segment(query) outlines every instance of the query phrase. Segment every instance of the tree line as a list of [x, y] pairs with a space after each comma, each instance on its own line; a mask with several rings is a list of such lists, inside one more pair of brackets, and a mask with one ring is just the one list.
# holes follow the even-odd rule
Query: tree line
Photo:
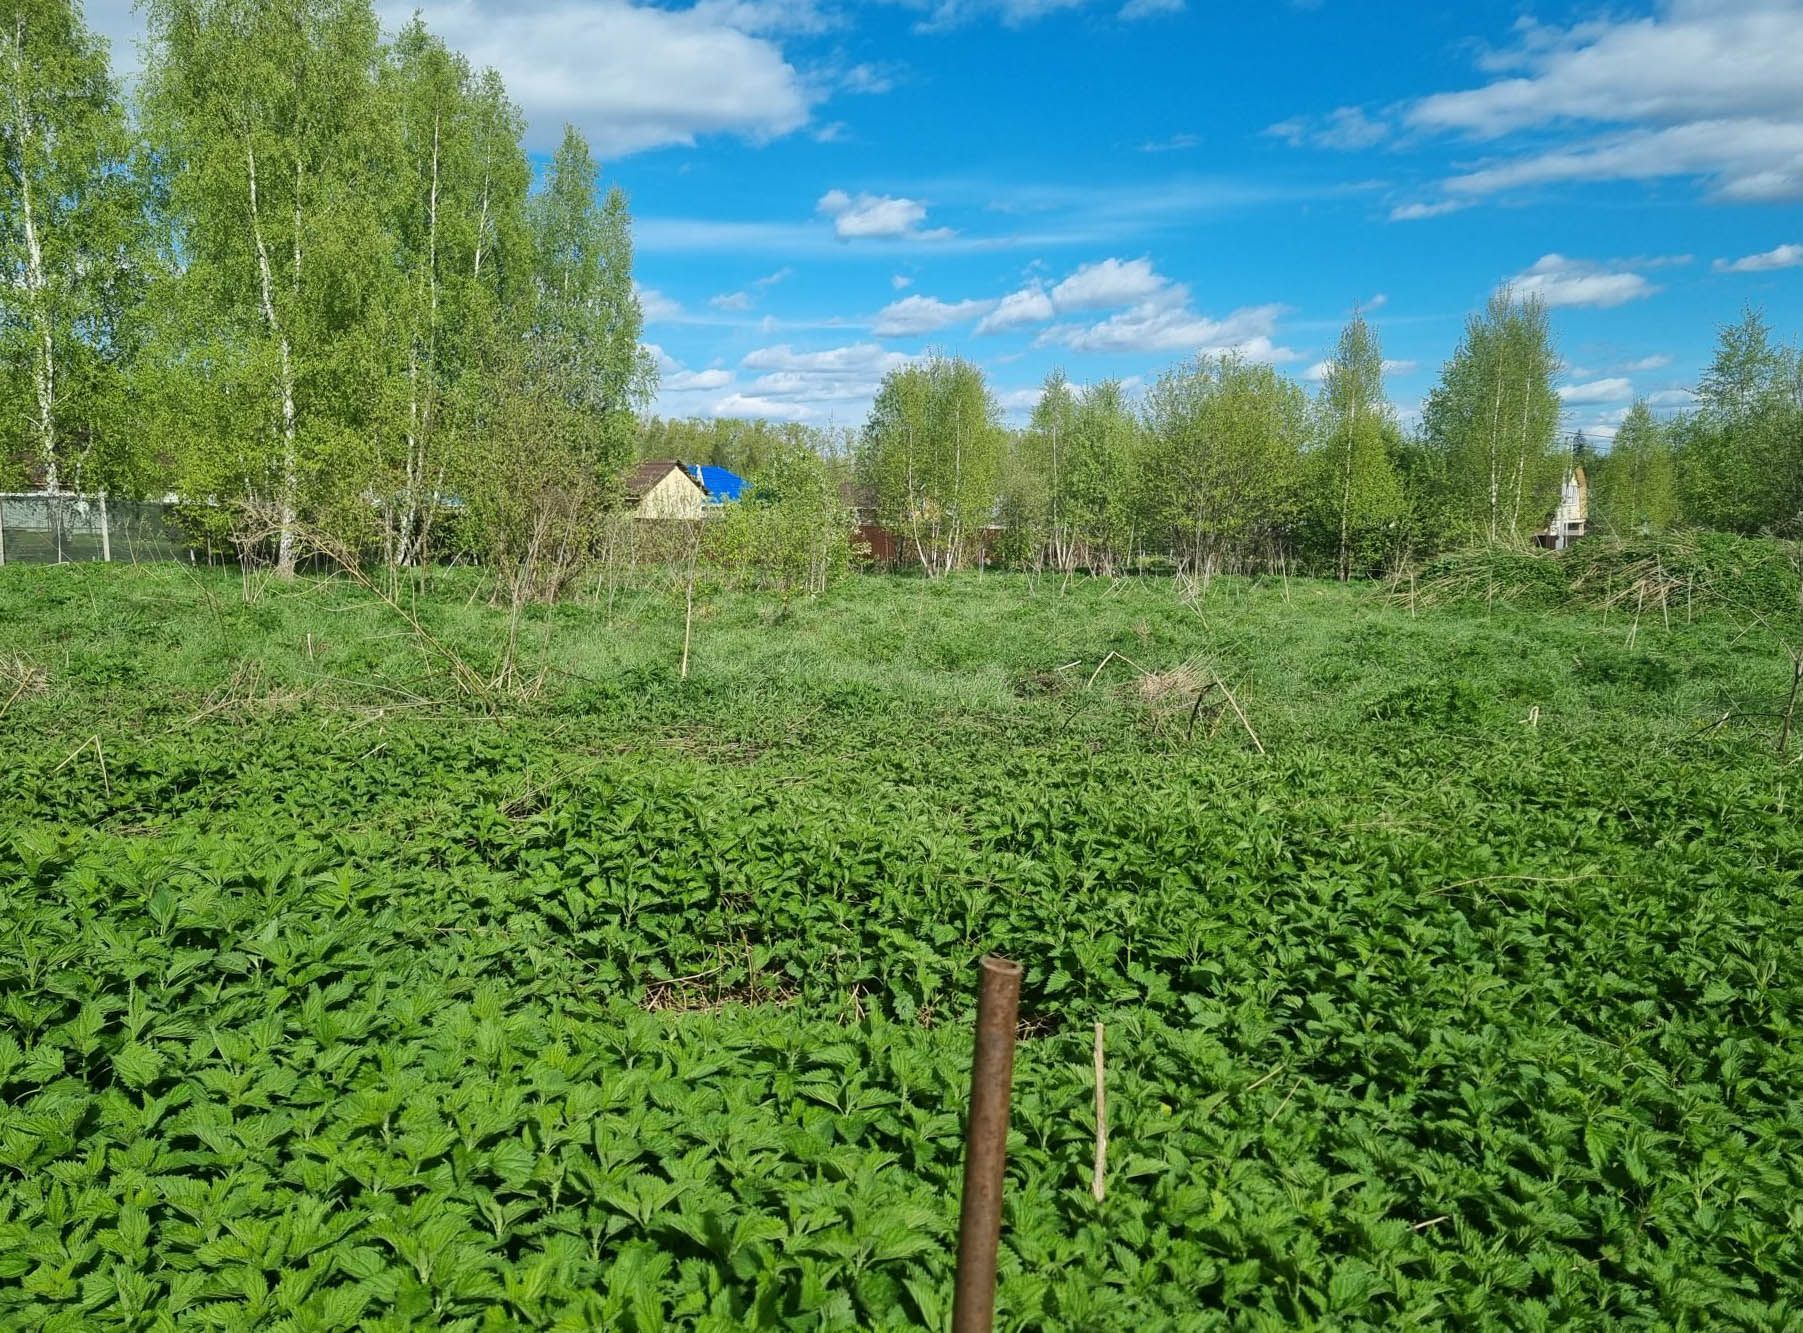
[[1078, 389], [1059, 371], [1047, 379], [1026, 429], [1010, 432], [978, 366], [941, 355], [890, 372], [851, 453], [862, 495], [923, 570], [934, 575], [978, 556], [1038, 569], [1117, 571], [1157, 556], [1198, 571], [1299, 566], [1346, 579], [1471, 544], [1525, 545], [1544, 530], [1575, 468], [1588, 475], [1591, 531], [1636, 536], [1688, 525], [1750, 534], [1803, 535], [1803, 354], [1777, 343], [1756, 311], [1724, 330], [1691, 409], [1662, 422], [1643, 399], [1632, 405], [1605, 455], [1561, 431], [1560, 364], [1543, 305], [1503, 291], [1473, 317], [1422, 408], [1419, 429], [1405, 432], [1386, 394], [1380, 336], [1360, 313], [1345, 326], [1314, 397], [1269, 366], [1230, 355], [1198, 357], [1160, 374], [1137, 403], [1113, 380]]
[[[73, 0], [6, 0], [0, 32], [0, 486], [182, 496], [188, 529], [260, 551], [289, 571], [309, 531], [403, 567], [456, 548], [504, 565], [582, 541], [580, 517], [605, 508], [634, 456], [726, 465], [842, 529], [825, 498], [845, 483], [929, 574], [989, 557], [1033, 568], [1119, 570], [1157, 556], [1199, 569], [1299, 564], [1347, 578], [1465, 543], [1524, 543], [1543, 528], [1574, 463], [1590, 472], [1593, 527], [1632, 534], [1684, 525], [1796, 535], [1803, 531], [1803, 359], [1752, 313], [1725, 331], [1691, 409], [1665, 422], [1636, 402], [1606, 455], [1561, 434], [1558, 357], [1543, 306], [1504, 292], [1471, 318], [1411, 431], [1387, 398], [1378, 330], [1355, 312], [1312, 394], [1268, 365], [1205, 355], [1165, 371], [1136, 399], [1117, 381], [1080, 387], [1053, 373], [1023, 430], [1009, 430], [979, 367], [934, 354], [888, 374], [861, 431], [645, 417], [657, 380], [633, 283], [629, 209], [572, 127], [536, 182], [520, 114], [495, 72], [475, 69], [416, 19], [385, 39], [368, 0], [145, 0], [146, 62], [129, 107]], [[795, 526], [767, 515], [765, 536]]]
[[617, 187], [600, 194], [598, 166], [581, 135], [569, 127], [537, 191], [520, 113], [493, 70], [476, 70], [416, 19], [385, 40], [369, 0], [145, 0], [146, 61], [130, 115], [97, 39], [70, 0], [10, 0], [0, 15], [0, 159], [0, 482], [58, 489], [175, 493], [195, 502], [188, 520], [266, 542], [279, 569], [293, 569], [300, 532], [323, 527], [403, 565], [424, 559], [448, 497], [468, 528], [509, 524], [521, 490], [572, 486], [599, 493], [631, 458], [657, 373], [641, 342], [627, 202]]

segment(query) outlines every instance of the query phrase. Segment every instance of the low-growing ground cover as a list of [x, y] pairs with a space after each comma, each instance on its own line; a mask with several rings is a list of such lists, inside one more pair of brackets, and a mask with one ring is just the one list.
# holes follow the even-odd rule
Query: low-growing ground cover
[[[1803, 1135], [1796, 770], [1773, 747], [1790, 671], [1775, 623], [1447, 604], [1416, 609], [1376, 587], [1222, 580], [1188, 603], [1166, 582], [857, 579], [787, 610], [748, 596], [706, 600], [683, 681], [681, 601], [645, 593], [542, 611], [526, 633], [543, 689], [494, 715], [464, 704], [403, 622], [339, 579], [271, 588], [247, 605], [237, 579], [161, 568], [0, 570], [0, 1322], [26, 1328], [943, 1327], [949, 1302], [973, 961], [994, 948], [1026, 965], [1000, 1301], [1004, 1328], [1795, 1326], [1803, 1317]], [[427, 627], [474, 660], [492, 655], [498, 622], [466, 577], [439, 573], [415, 605]], [[1091, 1022], [1108, 1024], [1111, 1166], [1106, 1202], [1092, 1200]], [[1188, 706], [1213, 674], [1229, 684], [1264, 752], [1230, 711]]]

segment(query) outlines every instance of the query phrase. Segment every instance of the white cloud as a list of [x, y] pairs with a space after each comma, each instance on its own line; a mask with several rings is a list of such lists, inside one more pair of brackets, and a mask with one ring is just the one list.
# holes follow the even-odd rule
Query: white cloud
[[914, 278], [901, 274], [894, 274], [891, 279], [892, 289], [898, 291], [904, 290], [913, 284]]
[[800, 421], [812, 418], [816, 413], [804, 403], [778, 400], [762, 396], [734, 393], [714, 403], [711, 410], [715, 417], [742, 417]]
[[1444, 200], [1430, 203], [1424, 202], [1413, 202], [1393, 207], [1389, 215], [1390, 221], [1405, 221], [1420, 220], [1442, 216], [1459, 211], [1469, 206], [1466, 202], [1453, 200]]
[[1678, 388], [1657, 391], [1648, 395], [1646, 399], [1649, 406], [1662, 407], [1679, 407], [1688, 406], [1696, 401], [1696, 395], [1689, 389]]
[[1278, 363], [1296, 359], [1296, 353], [1273, 342], [1277, 321], [1284, 308], [1275, 304], [1241, 308], [1218, 320], [1204, 316], [1190, 309], [1188, 288], [1175, 283], [1157, 298], [1138, 304], [1093, 325], [1064, 324], [1050, 328], [1037, 340], [1039, 345], [1060, 345], [1084, 352], [1179, 352], [1189, 354], [1236, 353], [1254, 361]]
[[701, 390], [719, 390], [731, 384], [734, 378], [731, 372], [723, 369], [711, 369], [699, 371], [680, 370], [663, 378], [659, 389], [670, 392], [685, 392]]
[[1585, 23], [1566, 31], [1530, 25], [1521, 29], [1526, 38], [1520, 50], [1498, 61], [1527, 71], [1471, 91], [1438, 94], [1421, 99], [1407, 113], [1411, 124], [1490, 137], [1563, 120], [1602, 122], [1649, 121], [1672, 123], [1760, 114], [1784, 117], [1797, 113], [1797, 88], [1803, 85], [1803, 9], [1792, 3], [1725, 3], [1720, 0], [1681, 0], [1664, 6], [1666, 14], [1613, 22]]
[[1774, 202], [1803, 196], [1803, 122], [1792, 124], [1769, 122], [1705, 122], [1608, 136], [1573, 147], [1507, 161], [1450, 178], [1445, 184], [1448, 191], [1481, 196], [1524, 186], [1575, 182], [1586, 185], [1605, 180], [1645, 180], [1684, 175], [1710, 176], [1715, 197], [1731, 202]]
[[662, 145], [693, 143], [700, 136], [724, 132], [762, 141], [802, 128], [818, 93], [786, 57], [773, 32], [810, 30], [811, 6], [790, 4], [702, 3], [680, 9], [616, 0], [384, 0], [377, 8], [386, 28], [399, 28], [417, 8], [431, 30], [467, 56], [474, 67], [495, 67], [529, 119], [529, 146], [542, 150], [555, 144], [565, 122], [577, 124], [603, 159]]
[[1521, 297], [1536, 296], [1549, 307], [1589, 307], [1608, 308], [1650, 296], [1659, 290], [1638, 273], [1612, 269], [1593, 261], [1571, 259], [1555, 253], [1549, 253], [1504, 284]]
[[793, 268], [785, 266], [770, 274], [753, 280], [746, 289], [711, 297], [709, 303], [717, 309], [733, 312], [741, 312], [750, 310], [764, 291], [784, 281], [794, 274]]
[[1143, 258], [1126, 261], [1108, 257], [1100, 262], [1082, 265], [1051, 290], [1051, 302], [1061, 312], [1105, 308], [1146, 299], [1166, 287], [1168, 281], [1155, 272], [1149, 260]]
[[1020, 27], [1059, 11], [1082, 8], [1088, 0], [901, 0], [910, 7], [928, 10], [928, 15], [916, 24], [916, 31], [925, 33], [946, 31], [983, 16], [992, 15], [1011, 27]]
[[1648, 372], [1665, 368], [1671, 364], [1672, 356], [1665, 354], [1652, 354], [1623, 363], [1618, 369], [1630, 373]]
[[789, 343], [756, 349], [742, 359], [741, 368], [757, 375], [744, 392], [732, 396], [730, 409], [716, 404], [717, 414], [769, 416], [798, 420], [829, 416], [850, 420], [863, 419], [885, 373], [909, 363], [912, 358], [870, 342], [812, 351], [796, 351]]
[[1185, 9], [1185, 0], [1128, 0], [1119, 11], [1119, 16], [1122, 20], [1131, 21], [1180, 13]]
[[1331, 149], [1353, 150], [1371, 147], [1388, 138], [1391, 131], [1387, 124], [1368, 115], [1361, 107], [1343, 106], [1326, 115], [1319, 117], [1296, 117], [1268, 126], [1265, 134], [1283, 139], [1292, 146], [1312, 146]]
[[976, 334], [985, 335], [1045, 322], [1053, 318], [1056, 312], [1051, 299], [1041, 287], [1034, 286], [1019, 290], [1003, 298], [990, 313], [977, 325]]
[[1745, 256], [1732, 261], [1717, 259], [1712, 267], [1717, 271], [1741, 273], [1770, 271], [1803, 265], [1803, 244], [1780, 244], [1773, 249], [1765, 252]]
[[1629, 379], [1617, 377], [1558, 387], [1557, 393], [1561, 400], [1569, 405], [1588, 405], [1620, 402], [1633, 396], [1633, 385]]
[[1202, 143], [1201, 135], [1181, 131], [1161, 139], [1150, 140], [1139, 144], [1138, 151], [1151, 154], [1184, 151], [1195, 148]]
[[1546, 183], [1703, 176], [1717, 198], [1736, 201], [1803, 198], [1803, 9], [1795, 0], [1667, 0], [1653, 16], [1586, 22], [1565, 30], [1524, 23], [1517, 47], [1486, 62], [1496, 78], [1479, 88], [1424, 97], [1407, 109], [1406, 120], [1414, 129], [1456, 133], [1483, 140], [1578, 125], [1605, 131], [1574, 143], [1547, 148], [1542, 139], [1446, 182], [1448, 189], [1473, 196]]
[[838, 80], [839, 87], [844, 91], [857, 94], [881, 94], [891, 91], [895, 85], [896, 74], [887, 68], [867, 63], [860, 63], [845, 70]]
[[817, 211], [833, 220], [835, 235], [843, 240], [881, 238], [944, 239], [954, 234], [949, 228], [922, 230], [919, 225], [927, 215], [927, 205], [909, 198], [862, 193], [854, 197], [841, 189], [827, 191], [817, 203]]
[[988, 310], [993, 303], [979, 300], [968, 300], [952, 303], [921, 295], [912, 295], [895, 302], [880, 311], [873, 326], [873, 332], [882, 336], [902, 336], [933, 332], [974, 318]]
[[1387, 294], [1380, 291], [1364, 303], [1363, 310], [1370, 312], [1377, 311], [1387, 305], [1389, 299]]
[[911, 358], [903, 354], [890, 351], [875, 343], [863, 343], [816, 351], [796, 352], [789, 343], [756, 349], [742, 358], [742, 365], [749, 369], [763, 371], [794, 371], [827, 378], [839, 378], [879, 376], [891, 369], [908, 363]]
[[997, 402], [1004, 412], [1012, 414], [1027, 413], [1037, 406], [1043, 392], [1042, 388], [1035, 387], [1007, 391], [998, 395]]
[[634, 286], [639, 300], [645, 323], [667, 322], [683, 315], [683, 308], [679, 303], [655, 289]]
[[1084, 264], [1048, 290], [1038, 281], [1003, 298], [977, 328], [977, 334], [989, 334], [1045, 322], [1059, 315], [1158, 300], [1162, 295], [1178, 290], [1163, 276], [1155, 271], [1149, 259], [1122, 260], [1111, 256], [1100, 261]]

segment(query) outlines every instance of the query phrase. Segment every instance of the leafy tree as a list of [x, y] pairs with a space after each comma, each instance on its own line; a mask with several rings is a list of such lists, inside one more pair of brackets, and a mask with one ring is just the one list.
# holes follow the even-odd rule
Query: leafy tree
[[479, 77], [416, 18], [404, 27], [385, 55], [379, 89], [392, 163], [384, 226], [393, 250], [393, 279], [384, 316], [391, 334], [382, 341], [393, 350], [384, 422], [379, 435], [385, 547], [392, 562], [411, 565], [423, 557], [456, 441], [447, 430], [446, 401], [458, 392], [485, 394], [493, 387], [471, 382], [481, 340], [509, 320], [509, 303], [530, 293], [521, 276], [513, 276], [530, 256], [523, 215], [531, 175], [519, 141], [523, 123], [492, 71]]
[[830, 462], [800, 440], [782, 441], [751, 479], [751, 487], [741, 500], [728, 504], [719, 520], [708, 520], [725, 563], [764, 586], [779, 591], [785, 601], [795, 595], [817, 595], [849, 568], [853, 512], [840, 496], [838, 481]]
[[1048, 554], [1054, 566], [1064, 572], [1074, 568], [1077, 558], [1076, 538], [1067, 504], [1069, 498], [1066, 470], [1074, 435], [1079, 397], [1062, 369], [1056, 367], [1047, 375], [1025, 431], [1011, 440], [1006, 461], [1002, 500], [1004, 539], [1011, 561], [1024, 564]]
[[536, 311], [531, 334], [539, 375], [558, 386], [566, 401], [588, 418], [585, 449], [599, 480], [610, 484], [633, 457], [638, 413], [656, 392], [656, 362], [639, 341], [644, 317], [632, 283], [630, 221], [625, 195], [616, 185], [597, 203], [598, 168], [583, 137], [567, 126], [543, 191], [534, 201], [531, 216], [535, 250]]
[[1306, 433], [1307, 401], [1301, 389], [1269, 367], [1232, 356], [1202, 357], [1163, 374], [1148, 393], [1144, 411], [1145, 450], [1136, 478], [1137, 501], [1145, 526], [1181, 558], [1212, 570], [1228, 559], [1270, 559], [1295, 516], [1300, 450]]
[[1423, 429], [1428, 443], [1443, 454], [1448, 507], [1466, 534], [1493, 543], [1524, 543], [1541, 527], [1565, 475], [1566, 459], [1554, 448], [1561, 406], [1552, 381], [1559, 367], [1543, 305], [1536, 297], [1518, 300], [1507, 290], [1493, 297], [1482, 314], [1470, 318], [1462, 341], [1423, 408]]
[[1022, 445], [1024, 467], [1036, 476], [1052, 560], [1065, 573], [1085, 564], [1094, 569], [1113, 569], [1126, 557], [1133, 535], [1132, 476], [1139, 436], [1138, 424], [1118, 381], [1103, 381], [1075, 393], [1057, 370], [1049, 378]]
[[163, 330], [185, 433], [178, 472], [184, 492], [270, 512], [279, 573], [293, 571], [299, 523], [364, 516], [372, 413], [382, 394], [381, 323], [371, 316], [388, 290], [392, 248], [380, 210], [391, 189], [374, 76], [379, 51], [376, 21], [367, 0], [147, 0], [151, 52], [144, 76], [146, 123], [165, 181], [176, 274], [162, 297], [170, 314]]
[[1749, 309], [1738, 323], [1722, 328], [1715, 354], [1697, 389], [1698, 409], [1677, 428], [1679, 486], [1685, 518], [1699, 525], [1748, 534], [1768, 529], [1795, 530], [1803, 513], [1803, 359], [1797, 351], [1774, 344], [1762, 314]]
[[1000, 423], [1000, 412], [979, 368], [964, 359], [936, 356], [889, 372], [879, 390], [858, 445], [859, 477], [875, 494], [880, 521], [909, 541], [928, 576], [949, 572], [963, 556], [970, 541], [993, 516], [1005, 434]]
[[150, 256], [140, 176], [133, 170], [125, 117], [108, 69], [104, 42], [89, 31], [71, 0], [9, 0], [0, 10], [0, 380], [0, 461], [16, 457], [47, 491], [132, 482], [134, 469], [125, 377], [138, 334], [135, 321]]
[[1366, 566], [1381, 557], [1387, 543], [1393, 540], [1404, 502], [1391, 456], [1399, 433], [1394, 412], [1384, 394], [1382, 352], [1376, 334], [1357, 312], [1341, 334], [1316, 405], [1314, 442], [1309, 449], [1304, 470], [1304, 507], [1317, 546], [1331, 553], [1337, 578], [1346, 581], [1356, 566]]
[[1599, 529], [1620, 534], [1648, 534], [1660, 532], [1676, 524], [1678, 517], [1676, 458], [1668, 430], [1653, 417], [1644, 400], [1636, 400], [1623, 421], [1608, 453], [1592, 459], [1586, 473], [1590, 482], [1590, 523]]

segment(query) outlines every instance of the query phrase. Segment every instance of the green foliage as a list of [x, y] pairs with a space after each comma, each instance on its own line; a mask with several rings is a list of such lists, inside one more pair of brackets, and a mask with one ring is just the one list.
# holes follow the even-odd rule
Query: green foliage
[[999, 409], [979, 367], [965, 359], [937, 356], [890, 371], [883, 380], [858, 443], [857, 468], [860, 481], [873, 492], [880, 520], [898, 534], [929, 575], [944, 574], [955, 568], [993, 516], [1004, 444]]
[[290, 0], [250, 6], [235, 0], [152, 0], [146, 6], [150, 38], [143, 97], [151, 153], [162, 166], [170, 243], [180, 260], [157, 300], [163, 312], [159, 347], [170, 397], [171, 433], [179, 431], [176, 489], [190, 498], [211, 497], [269, 512], [281, 567], [291, 571], [297, 555], [297, 521], [364, 514], [359, 499], [374, 468], [365, 443], [383, 393], [381, 312], [392, 246], [380, 213], [392, 180], [374, 79], [379, 33], [367, 0]]
[[1148, 440], [1137, 479], [1143, 524], [1159, 549], [1168, 550], [1207, 567], [1238, 559], [1266, 563], [1295, 514], [1300, 453], [1307, 429], [1305, 394], [1270, 367], [1233, 356], [1203, 357], [1163, 374], [1146, 394], [1144, 425]]
[[848, 571], [851, 553], [852, 512], [840, 496], [834, 469], [805, 443], [782, 445], [753, 476], [748, 494], [708, 519], [705, 539], [711, 557], [738, 580], [778, 591], [785, 600], [794, 595], [817, 595]]
[[850, 456], [849, 431], [795, 423], [713, 417], [663, 418], [652, 416], [641, 422], [637, 451], [639, 459], [679, 459], [685, 462], [723, 467], [745, 478], [753, 477], [790, 446], [801, 445], [842, 468]]
[[1020, 438], [1010, 494], [1023, 519], [1033, 524], [1035, 549], [1043, 544], [1053, 566], [1066, 573], [1080, 567], [1107, 573], [1126, 564], [1132, 555], [1140, 519], [1135, 503], [1140, 491], [1134, 477], [1144, 446], [1138, 422], [1120, 382], [1106, 380], [1074, 392], [1060, 371], [1049, 377], [1026, 433]]
[[1590, 529], [1625, 536], [1658, 534], [1675, 525], [1679, 517], [1675, 455], [1667, 429], [1654, 419], [1644, 401], [1636, 401], [1621, 425], [1607, 455], [1586, 463], [1590, 489]]
[[382, 223], [396, 254], [378, 318], [384, 330], [384, 393], [376, 423], [375, 493], [382, 498], [383, 556], [391, 564], [413, 565], [426, 558], [448, 473], [481, 444], [461, 433], [503, 387], [482, 372], [493, 367], [493, 343], [515, 335], [529, 293], [524, 276], [532, 249], [524, 218], [529, 168], [519, 144], [524, 122], [492, 71], [479, 75], [414, 18], [388, 46], [378, 78], [378, 97], [389, 131], [385, 148], [393, 163]]
[[[339, 582], [277, 587], [252, 606], [207, 571], [6, 569], [0, 614], [48, 679], [0, 718], [0, 1162], [0, 1324], [23, 1327], [944, 1327], [950, 1288], [974, 959], [999, 948], [1027, 965], [999, 1299], [1003, 1327], [1791, 1327], [1799, 1318], [1797, 936], [1802, 839], [1765, 731], [1698, 725], [1780, 693], [1789, 671], [1769, 630], [1711, 614], [1663, 625], [1499, 608], [1410, 611], [1354, 584], [1217, 580], [1193, 610], [1152, 579], [1031, 597], [1016, 577], [846, 581], [773, 621], [756, 600], [723, 596], [686, 682], [665, 655], [682, 613], [662, 599], [607, 630], [586, 605], [535, 610], [560, 668], [539, 705], [494, 721], [448, 703], [405, 640]], [[1125, 672], [1083, 683], [1110, 648], [1155, 667], [1207, 656], [1232, 683], [1269, 753], [1236, 732], [1150, 737]], [[466, 578], [430, 573], [417, 608], [438, 635], [474, 655], [499, 632]], [[1091, 1200], [1090, 1021], [1107, 1022], [1111, 1157], [1107, 1203]]]
[[591, 424], [585, 447], [600, 482], [613, 483], [634, 454], [637, 412], [649, 402], [657, 383], [656, 363], [638, 341], [644, 319], [631, 279], [632, 250], [625, 194], [616, 185], [598, 202], [599, 169], [579, 131], [567, 125], [543, 191], [532, 203], [536, 297], [531, 329], [535, 373], [550, 384]]
[[1305, 540], [1319, 553], [1327, 555], [1337, 576], [1344, 581], [1356, 570], [1367, 571], [1396, 552], [1404, 500], [1391, 457], [1401, 433], [1383, 387], [1383, 355], [1376, 335], [1360, 314], [1356, 314], [1341, 336], [1333, 358], [1329, 361], [1316, 407], [1315, 434], [1304, 463]]
[[1803, 353], [1774, 345], [1762, 315], [1750, 309], [1739, 323], [1722, 329], [1714, 359], [1698, 387], [1698, 409], [1677, 427], [1679, 486], [1686, 520], [1698, 525], [1747, 534], [1773, 530], [1795, 536], [1803, 525]]
[[12, 0], [0, 14], [0, 473], [25, 474], [45, 488], [134, 488], [149, 463], [137, 441], [129, 379], [142, 333], [140, 301], [154, 258], [145, 219], [145, 191], [102, 40], [89, 31], [72, 0]]
[[1469, 319], [1464, 338], [1423, 407], [1423, 435], [1428, 446], [1445, 458], [1437, 474], [1446, 489], [1443, 504], [1462, 529], [1461, 537], [1496, 544], [1522, 544], [1543, 526], [1555, 502], [1568, 461], [1554, 448], [1561, 406], [1551, 380], [1559, 367], [1544, 306], [1533, 296], [1518, 302], [1510, 291], [1494, 295], [1483, 313]]

